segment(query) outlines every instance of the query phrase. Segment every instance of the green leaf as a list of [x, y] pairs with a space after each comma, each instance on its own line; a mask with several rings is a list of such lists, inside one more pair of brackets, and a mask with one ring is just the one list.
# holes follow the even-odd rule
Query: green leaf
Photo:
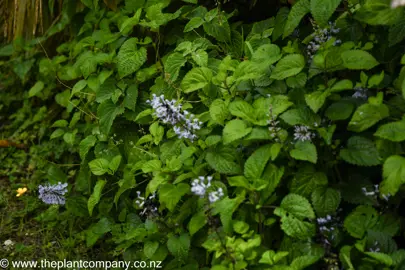
[[28, 96], [31, 97], [35, 96], [41, 92], [44, 88], [44, 83], [41, 81], [37, 81], [34, 86], [31, 87], [28, 93]]
[[230, 40], [230, 33], [231, 33], [229, 24], [227, 20], [227, 19], [222, 12], [221, 13], [214, 17], [211, 21], [203, 23], [203, 27], [205, 32], [216, 39], [221, 42], [229, 42]]
[[154, 142], [157, 146], [162, 140], [164, 135], [164, 128], [161, 126], [160, 126], [158, 122], [154, 122], [149, 128], [150, 133], [153, 137], [154, 138]]
[[393, 155], [386, 159], [383, 166], [383, 181], [381, 182], [380, 189], [381, 194], [386, 194], [395, 195], [398, 191], [401, 186], [405, 183], [405, 158], [397, 155]]
[[57, 129], [50, 135], [50, 139], [53, 140], [51, 139], [57, 138], [63, 135], [65, 132], [63, 129], [59, 128]]
[[95, 159], [88, 163], [89, 166], [93, 174], [98, 176], [107, 173], [109, 169], [109, 161], [103, 158], [97, 158], [99, 159]]
[[376, 252], [364, 252], [364, 253], [372, 258], [373, 258], [379, 262], [388, 266], [389, 266], [393, 265], [393, 261], [390, 255], [382, 253]]
[[305, 87], [305, 85], [307, 81], [307, 77], [306, 73], [300, 72], [302, 73], [297, 74], [296, 76], [287, 78], [286, 81], [287, 86], [291, 88], [301, 88]]
[[154, 255], [157, 250], [159, 246], [159, 242], [157, 241], [149, 241], [145, 242], [143, 250], [146, 257], [148, 258], [152, 258], [153, 254]]
[[223, 125], [225, 120], [228, 118], [229, 114], [228, 108], [226, 103], [221, 99], [215, 99], [210, 106], [209, 110], [211, 118], [216, 122], [221, 125]]
[[327, 1], [319, 0], [311, 0], [310, 4], [311, 12], [311, 13], [318, 24], [322, 26], [328, 24], [328, 21], [336, 9], [339, 5], [341, 1], [342, 0], [331, 0]]
[[195, 52], [193, 52], [191, 56], [194, 61], [195, 61], [198, 66], [205, 67], [208, 65], [208, 53], [205, 51], [201, 49], [200, 49]]
[[322, 107], [325, 102], [327, 97], [330, 96], [331, 93], [328, 91], [316, 91], [305, 95], [305, 100], [309, 107], [310, 107], [316, 114], [321, 107]]
[[376, 147], [372, 141], [360, 136], [353, 136], [348, 139], [347, 148], [340, 151], [340, 157], [348, 163], [360, 166], [375, 166], [381, 163], [378, 151]]
[[119, 77], [122, 78], [131, 74], [135, 72], [146, 62], [147, 58], [147, 52], [146, 48], [142, 47], [138, 50], [137, 48], [138, 38], [130, 38], [122, 45], [118, 53], [116, 60]]
[[357, 109], [353, 115], [351, 121], [350, 121], [347, 129], [351, 131], [360, 132], [364, 131], [378, 122], [383, 119], [389, 116], [389, 111], [388, 107], [384, 104], [379, 105], [371, 104], [364, 104], [357, 108]]
[[362, 239], [367, 230], [373, 229], [373, 227], [377, 224], [378, 220], [378, 213], [373, 207], [367, 206], [362, 205], [357, 207], [354, 211], [347, 216], [344, 221], [344, 226], [348, 233], [355, 238]]
[[169, 236], [167, 243], [167, 247], [169, 251], [173, 256], [179, 260], [184, 260], [187, 258], [190, 247], [190, 238], [188, 234], [186, 233], [182, 233], [179, 237], [172, 235]]
[[162, 162], [159, 160], [149, 160], [143, 164], [142, 169], [143, 173], [155, 172], [160, 170], [162, 166]]
[[114, 157], [109, 164], [109, 169], [111, 172], [111, 174], [114, 174], [117, 170], [118, 169], [121, 162], [122, 156], [120, 155], [118, 155]]
[[100, 119], [100, 131], [106, 135], [110, 134], [109, 133], [114, 120], [116, 117], [124, 112], [124, 108], [116, 105], [109, 99], [102, 103], [98, 106], [97, 113]]
[[272, 72], [270, 79], [282, 80], [288, 77], [296, 75], [301, 72], [305, 65], [305, 58], [300, 54], [291, 54], [284, 57], [277, 63], [275, 68]]
[[200, 27], [204, 22], [203, 18], [199, 17], [194, 17], [185, 25], [184, 32], [188, 32], [192, 31], [192, 30]]
[[124, 21], [121, 24], [119, 29], [122, 35], [128, 35], [134, 27], [135, 26], [138, 24], [141, 16], [142, 9], [138, 9], [135, 13], [133, 17], [128, 18]]
[[178, 77], [181, 67], [183, 67], [187, 61], [187, 59], [182, 55], [184, 54], [176, 52], [169, 55], [164, 64], [165, 74], [166, 78], [172, 82], [176, 81]]
[[90, 135], [88, 136], [80, 142], [79, 147], [79, 151], [80, 157], [83, 161], [84, 160], [89, 150], [94, 146], [97, 141], [97, 139], [94, 135]]
[[92, 194], [89, 198], [88, 203], [88, 210], [91, 217], [92, 215], [93, 210], [95, 206], [96, 205], [97, 205], [100, 200], [101, 196], [101, 193], [106, 183], [106, 181], [104, 180], [98, 180], [95, 186]]
[[250, 104], [243, 100], [235, 100], [229, 104], [229, 110], [232, 115], [239, 117], [250, 122], [255, 122], [255, 115], [253, 107]]
[[239, 174], [241, 171], [240, 165], [235, 162], [235, 154], [233, 150], [228, 148], [220, 147], [218, 147], [209, 151], [208, 151], [205, 158], [209, 165], [215, 170], [220, 173], [227, 174]]
[[335, 121], [340, 120], [344, 120], [350, 117], [353, 111], [354, 107], [355, 106], [351, 103], [343, 101], [339, 101], [332, 104], [326, 109], [325, 114], [329, 119]]
[[374, 133], [374, 137], [375, 136], [396, 142], [400, 142], [405, 140], [405, 121], [396, 121], [379, 126], [378, 130]]
[[310, 204], [307, 199], [299, 195], [291, 193], [284, 197], [280, 205], [280, 209], [281, 208], [290, 214], [301, 220], [306, 218], [313, 219], [315, 218], [315, 214]]
[[392, 25], [389, 29], [389, 33], [388, 38], [390, 48], [391, 47], [402, 41], [405, 37], [405, 22], [402, 20], [401, 20], [396, 24]]
[[126, 91], [126, 95], [123, 101], [123, 106], [133, 111], [135, 111], [136, 103], [137, 105], [138, 93], [138, 85], [134, 84], [130, 86], [129, 86], [127, 90]]
[[310, 12], [310, 1], [308, 0], [300, 0], [295, 4], [294, 4], [288, 16], [288, 18], [286, 24], [284, 28], [283, 38], [284, 38], [290, 35], [295, 29], [299, 24], [301, 20], [306, 14]]
[[228, 182], [230, 186], [243, 187], [247, 189], [250, 189], [250, 182], [245, 178], [247, 177], [241, 176], [235, 176], [233, 177], [228, 177]]
[[260, 179], [265, 168], [267, 163], [269, 160], [272, 154], [271, 149], [273, 145], [272, 144], [268, 144], [263, 146], [262, 146], [253, 152], [253, 153], [246, 161], [244, 167], [244, 173], [245, 177], [253, 179]]
[[285, 257], [288, 256], [289, 252], [285, 251], [278, 251], [276, 255], [276, 252], [272, 250], [268, 250], [263, 253], [261, 258], [259, 261], [259, 263], [271, 265], [274, 265]]
[[194, 68], [187, 73], [183, 79], [181, 83], [181, 87], [184, 92], [187, 93], [200, 89], [204, 87], [211, 81], [212, 77], [212, 71], [208, 68], [204, 67], [200, 67], [198, 68]]
[[212, 210], [212, 214], [214, 215], [218, 214], [220, 215], [220, 219], [222, 223], [224, 232], [227, 233], [231, 233], [232, 231], [232, 216], [233, 214], [242, 202], [244, 201], [245, 197], [245, 192], [241, 192], [233, 199], [228, 198], [230, 197], [226, 197], [216, 202], [213, 209]]
[[164, 204], [169, 211], [173, 211], [180, 200], [182, 196], [188, 193], [190, 189], [189, 185], [182, 183], [175, 185], [167, 183], [167, 184], [162, 185], [159, 190], [159, 200], [161, 204]]
[[322, 217], [326, 216], [326, 215], [335, 213], [339, 206], [341, 199], [341, 197], [340, 192], [332, 188], [323, 187], [319, 187], [313, 192], [311, 197], [312, 203], [317, 214], [317, 216]]
[[299, 169], [297, 173], [295, 174], [290, 187], [290, 192], [309, 198], [315, 189], [321, 186], [327, 186], [328, 182], [327, 176], [322, 172], [316, 171], [313, 165], [307, 164], [307, 165]]
[[273, 44], [265, 44], [261, 46], [253, 53], [252, 57], [252, 61], [256, 63], [259, 63], [260, 65], [269, 66], [273, 64], [279, 60], [282, 57], [280, 48], [277, 45]]
[[252, 129], [251, 127], [247, 127], [245, 122], [244, 121], [239, 119], [235, 119], [228, 122], [225, 126], [223, 130], [223, 141], [224, 145], [233, 142], [238, 139], [242, 138], [250, 133]]
[[188, 225], [188, 229], [191, 236], [192, 236], [202, 228], [204, 227], [207, 222], [207, 218], [204, 211], [200, 211], [198, 212], [192, 216]]
[[61, 128], [66, 127], [68, 126], [68, 122], [65, 120], [62, 119], [60, 120], [55, 121], [51, 127], [57, 127]]
[[299, 195], [290, 193], [282, 200], [280, 207], [275, 209], [274, 214], [281, 217], [281, 227], [284, 232], [288, 235], [292, 237], [302, 239], [306, 239], [315, 235], [315, 225], [311, 223], [302, 220], [308, 218], [312, 219], [316, 217], [311, 206], [307, 199]]
[[344, 67], [348, 68], [349, 69], [359, 70], [364, 69], [368, 70], [374, 68], [375, 66], [379, 65], [379, 62], [369, 53], [365, 51], [359, 50], [347, 50], [349, 51], [344, 51], [341, 55], [343, 61]]
[[302, 142], [303, 141], [300, 141], [295, 144], [295, 148], [294, 149], [290, 151], [290, 154], [294, 159], [308, 161], [312, 163], [316, 164], [317, 160], [317, 151], [315, 145], [310, 142], [306, 141]]
[[311, 265], [312, 265], [320, 259], [320, 256], [309, 255], [305, 255], [303, 256], [295, 257], [290, 266], [293, 267], [294, 270], [299, 270], [306, 269]]
[[275, 26], [272, 35], [272, 39], [273, 43], [275, 41], [283, 35], [284, 28], [287, 22], [288, 17], [289, 13], [289, 8], [285, 7], [282, 7], [278, 12], [275, 21]]

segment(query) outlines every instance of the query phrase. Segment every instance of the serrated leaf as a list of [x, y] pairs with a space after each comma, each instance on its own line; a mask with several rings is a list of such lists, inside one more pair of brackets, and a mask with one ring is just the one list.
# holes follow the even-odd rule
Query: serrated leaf
[[178, 237], [174, 235], [170, 235], [167, 242], [167, 247], [171, 254], [179, 260], [185, 260], [187, 257], [189, 251], [190, 245], [190, 238], [188, 234], [187, 233], [183, 233]]
[[97, 141], [97, 139], [94, 135], [90, 135], [88, 136], [80, 142], [79, 147], [79, 151], [80, 157], [83, 161], [84, 160], [89, 150], [94, 146]]
[[228, 107], [227, 106], [225, 102], [221, 99], [215, 99], [210, 106], [209, 110], [211, 118], [216, 122], [219, 124], [223, 125], [225, 123], [224, 122], [229, 115]]
[[340, 120], [344, 120], [350, 117], [353, 111], [354, 107], [355, 106], [351, 103], [343, 101], [340, 101], [332, 104], [326, 109], [325, 114], [329, 119], [335, 121]]
[[155, 253], [157, 250], [159, 246], [159, 242], [157, 241], [146, 241], [143, 249], [144, 253], [147, 258], [152, 258], [152, 257]]
[[375, 66], [379, 65], [379, 62], [369, 53], [365, 51], [359, 50], [347, 50], [349, 51], [344, 51], [341, 55], [343, 61], [344, 67], [348, 68], [349, 69], [359, 70], [364, 69], [368, 70], [374, 68]]
[[165, 71], [165, 75], [167, 79], [173, 82], [177, 80], [181, 67], [183, 67], [187, 61], [187, 59], [182, 55], [184, 54], [176, 52], [169, 55], [164, 64]]
[[344, 221], [344, 226], [348, 233], [352, 236], [359, 239], [363, 238], [363, 237], [367, 230], [371, 229], [377, 224], [378, 220], [378, 214], [376, 210], [369, 206], [362, 205], [357, 207], [354, 211], [347, 216]]
[[221, 224], [222, 222], [224, 232], [229, 233], [233, 232], [232, 231], [232, 216], [233, 214], [241, 203], [242, 203], [245, 198], [245, 192], [240, 192], [238, 196], [232, 199], [228, 197], [226, 197], [216, 202], [214, 207], [212, 210], [213, 215], [219, 214], [220, 216]]
[[192, 216], [188, 225], [188, 229], [191, 236], [192, 236], [202, 228], [204, 227], [207, 222], [207, 218], [204, 211], [200, 211], [198, 212]]
[[253, 153], [246, 161], [244, 167], [244, 173], [245, 177], [253, 179], [260, 179], [265, 168], [267, 163], [269, 160], [272, 154], [271, 149], [273, 145], [272, 144], [268, 144], [263, 146], [262, 146], [253, 152]]
[[204, 22], [203, 18], [199, 17], [194, 17], [185, 25], [184, 30], [184, 32], [188, 32], [192, 31], [192, 30], [200, 27]]
[[399, 22], [391, 26], [390, 25], [388, 38], [389, 44], [390, 48], [391, 47], [402, 41], [405, 37], [405, 22], [402, 20], [399, 21]]
[[280, 205], [280, 208], [292, 215], [301, 220], [307, 218], [313, 219], [315, 218], [315, 214], [310, 203], [309, 203], [307, 199], [301, 196], [296, 194], [291, 193], [286, 196], [283, 199]]
[[116, 105], [109, 99], [99, 105], [97, 111], [97, 115], [99, 116], [100, 120], [100, 131], [106, 135], [108, 135], [114, 120], [116, 117], [124, 112], [124, 108]]
[[401, 186], [405, 183], [405, 158], [397, 155], [393, 155], [386, 159], [383, 166], [383, 181], [381, 182], [380, 189], [381, 194], [386, 194], [395, 195], [398, 191]]
[[101, 196], [101, 193], [106, 183], [106, 181], [104, 180], [98, 180], [94, 188], [92, 195], [89, 197], [88, 202], [88, 209], [90, 216], [92, 216], [93, 210], [100, 200]]
[[97, 176], [102, 175], [108, 172], [109, 170], [109, 161], [103, 158], [97, 158], [99, 159], [95, 159], [88, 163], [92, 173]]
[[319, 256], [309, 255], [305, 255], [303, 256], [295, 257], [290, 266], [295, 270], [300, 270], [305, 269], [319, 260], [320, 258]]
[[190, 189], [189, 185], [182, 183], [175, 185], [167, 183], [159, 187], [159, 200], [161, 204], [164, 204], [169, 211], [173, 211], [178, 203], [182, 197], [184, 195], [188, 193]]
[[348, 125], [348, 130], [357, 132], [361, 132], [367, 129], [375, 124], [381, 120], [389, 116], [389, 111], [388, 107], [384, 104], [379, 105], [371, 104], [364, 104], [357, 108], [357, 109], [354, 113]]
[[330, 96], [331, 93], [328, 91], [316, 91], [305, 95], [305, 100], [309, 107], [310, 107], [316, 114], [321, 107], [322, 107], [325, 102], [327, 97]]
[[203, 23], [203, 27], [205, 32], [216, 39], [221, 42], [229, 42], [230, 40], [230, 33], [231, 33], [229, 24], [225, 16], [221, 13], [214, 17], [211, 21]]
[[281, 59], [276, 65], [275, 69], [273, 70], [270, 79], [282, 80], [288, 77], [296, 75], [301, 72], [305, 65], [305, 58], [300, 54], [289, 54]]
[[322, 26], [323, 25], [327, 25], [329, 18], [331, 17], [335, 10], [339, 5], [341, 1], [342, 0], [330, 0], [326, 1], [322, 0], [311, 0], [310, 5], [311, 9], [311, 13], [318, 24]]
[[113, 175], [117, 170], [118, 169], [121, 162], [122, 156], [120, 155], [118, 155], [114, 157], [109, 164], [109, 170], [110, 170]]
[[241, 138], [242, 138], [250, 133], [252, 129], [251, 127], [247, 127], [246, 123], [242, 120], [238, 119], [234, 119], [234, 120], [229, 121], [225, 126], [223, 130], [223, 135], [222, 137], [224, 145], [228, 144], [237, 140]]
[[303, 167], [298, 170], [293, 179], [291, 185], [290, 192], [309, 198], [313, 191], [317, 188], [321, 186], [327, 186], [328, 182], [327, 176], [322, 172], [316, 171], [313, 165], [308, 165]]
[[181, 87], [184, 92], [187, 93], [200, 89], [204, 87], [211, 81], [212, 77], [212, 71], [208, 68], [204, 67], [200, 67], [198, 68], [194, 68], [187, 73], [183, 79], [181, 83]]
[[208, 163], [212, 168], [220, 173], [227, 174], [239, 174], [241, 171], [240, 165], [235, 162], [235, 157], [234, 153], [231, 149], [227, 148], [220, 147], [220, 148], [213, 149], [208, 152], [207, 153], [205, 158]]
[[295, 148], [294, 149], [290, 151], [290, 154], [294, 159], [308, 161], [312, 163], [316, 164], [317, 160], [317, 153], [315, 145], [310, 142], [306, 141], [302, 142], [303, 141], [300, 141], [295, 144]]
[[124, 100], [123, 101], [123, 106], [133, 111], [135, 111], [137, 102], [138, 94], [138, 85], [134, 84], [130, 86], [127, 88], [126, 93]]
[[340, 192], [332, 188], [320, 187], [316, 189], [315, 189], [311, 197], [312, 203], [317, 214], [317, 216], [322, 217], [326, 216], [326, 215], [335, 213], [339, 206], [341, 199]]
[[374, 137], [375, 136], [396, 142], [400, 142], [405, 140], [405, 121], [395, 121], [397, 122], [393, 122], [379, 126], [378, 130], [374, 133]]
[[138, 49], [137, 47], [138, 39], [136, 38], [130, 38], [122, 45], [118, 53], [116, 60], [119, 77], [122, 78], [131, 74], [135, 72], [146, 62], [147, 58], [147, 53], [146, 48], [142, 47]]
[[195, 52], [193, 52], [191, 56], [194, 61], [195, 61], [198, 66], [202, 67], [206, 67], [208, 64], [208, 53], [205, 51], [200, 49]]
[[378, 151], [376, 147], [372, 141], [360, 136], [352, 136], [348, 141], [347, 148], [340, 151], [340, 157], [348, 163], [360, 166], [375, 166], [381, 164], [380, 159]]
[[273, 44], [265, 44], [261, 46], [253, 53], [252, 57], [252, 61], [256, 63], [259, 63], [260, 65], [269, 66], [273, 64], [279, 60], [282, 57], [280, 48], [277, 45]]
[[363, 252], [367, 255], [373, 258], [379, 262], [388, 266], [391, 266], [393, 263], [393, 261], [390, 255], [382, 253], [376, 252]]
[[310, 12], [310, 1], [308, 0], [301, 0], [294, 4], [288, 16], [288, 18], [286, 24], [284, 28], [283, 38], [284, 38], [290, 35], [295, 29], [299, 24], [301, 20], [306, 14]]

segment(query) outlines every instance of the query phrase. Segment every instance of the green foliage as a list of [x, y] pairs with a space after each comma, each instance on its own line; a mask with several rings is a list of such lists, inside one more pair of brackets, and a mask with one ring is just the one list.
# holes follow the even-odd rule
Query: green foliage
[[[402, 269], [405, 261], [402, 225], [404, 216], [400, 207], [404, 198], [405, 170], [404, 144], [405, 130], [404, 7], [391, 8], [389, 0], [341, 1], [302, 0], [274, 2], [274, 9], [263, 9], [264, 0], [253, 1], [249, 8], [241, 1], [103, 1], [86, 1], [78, 8], [64, 6], [61, 20], [51, 28], [46, 36], [32, 41], [16, 39], [13, 43], [0, 46], [0, 104], [1, 134], [0, 171], [10, 191], [28, 185], [28, 192], [18, 197], [0, 194], [0, 204], [18, 220], [40, 221], [49, 234], [63, 238], [60, 257], [66, 258], [65, 249], [77, 260], [97, 249], [103, 259], [134, 261], [162, 261], [163, 269], [341, 269]], [[52, 184], [67, 183], [66, 204], [48, 207], [38, 199], [37, 186], [47, 180]], [[20, 247], [6, 254], [12, 256], [23, 254]], [[21, 199], [23, 210], [14, 211]], [[255, 19], [257, 12], [264, 16], [260, 22]], [[2, 217], [2, 222], [13, 223], [6, 217]], [[7, 237], [14, 234], [6, 230]]]

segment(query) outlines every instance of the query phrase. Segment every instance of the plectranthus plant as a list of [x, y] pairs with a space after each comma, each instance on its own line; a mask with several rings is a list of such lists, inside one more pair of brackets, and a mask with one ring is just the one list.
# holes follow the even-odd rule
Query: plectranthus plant
[[355, 92], [352, 96], [354, 98], [356, 98], [366, 100], [368, 97], [368, 89], [366, 88], [360, 87], [356, 87], [354, 88]]
[[302, 126], [295, 126], [294, 128], [294, 132], [293, 137], [294, 135], [294, 140], [298, 141], [302, 141], [302, 142], [306, 141], [310, 141], [316, 136], [315, 133], [311, 132], [309, 127], [301, 125]]
[[39, 197], [44, 203], [49, 204], [53, 204], [64, 205], [66, 201], [65, 197], [63, 196], [68, 192], [67, 188], [68, 184], [59, 182], [58, 184], [54, 185], [49, 184], [41, 185], [38, 186]]
[[198, 178], [193, 180], [191, 184], [191, 192], [201, 198], [205, 198], [208, 194], [208, 199], [210, 203], [214, 203], [220, 199], [224, 196], [223, 189], [220, 187], [216, 189], [215, 190], [213, 186], [211, 186], [212, 176], [206, 176], [208, 177], [200, 176]]
[[148, 100], [147, 103], [151, 105], [154, 111], [154, 115], [162, 121], [163, 123], [172, 125], [174, 131], [180, 139], [184, 138], [188, 139], [192, 141], [198, 137], [195, 132], [201, 128], [202, 122], [197, 119], [195, 115], [191, 114], [186, 110], [182, 110], [182, 105], [175, 100], [176, 99], [170, 100], [165, 99], [164, 95], [156, 96], [158, 95], [154, 94], [152, 100]]
[[156, 198], [156, 193], [151, 194], [151, 195], [146, 198], [142, 196], [140, 190], [135, 193], [137, 194], [137, 198], [135, 200], [135, 204], [139, 209], [143, 209], [140, 213], [141, 216], [154, 217], [158, 216], [158, 208]]
[[[322, 46], [325, 43], [334, 37], [335, 34], [339, 33], [340, 29], [336, 28], [336, 24], [333, 22], [329, 22], [329, 26], [325, 28], [322, 28], [314, 22], [313, 23], [314, 33], [312, 34], [313, 38], [313, 40], [308, 43], [307, 48], [307, 54], [309, 58], [309, 62], [311, 61], [313, 57]], [[335, 46], [341, 44], [341, 40], [340, 39], [336, 39], [333, 44]]]

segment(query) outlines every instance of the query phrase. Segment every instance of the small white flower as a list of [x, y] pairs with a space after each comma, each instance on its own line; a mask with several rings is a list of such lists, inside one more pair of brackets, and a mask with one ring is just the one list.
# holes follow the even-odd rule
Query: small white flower
[[309, 127], [305, 126], [295, 126], [294, 137], [295, 140], [300, 141], [311, 141], [312, 138], [315, 137], [315, 133], [314, 135], [309, 129]]
[[391, 8], [396, 8], [400, 6], [405, 6], [405, 0], [392, 0], [391, 3]]

